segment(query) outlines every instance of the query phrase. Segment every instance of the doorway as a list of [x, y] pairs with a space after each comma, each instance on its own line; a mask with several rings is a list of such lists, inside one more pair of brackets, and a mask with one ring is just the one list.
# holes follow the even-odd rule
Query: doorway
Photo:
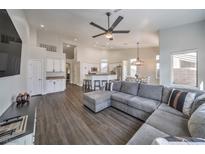
[[75, 53], [76, 46], [74, 45], [72, 45], [68, 43], [63, 43], [63, 53], [67, 54], [66, 55], [66, 80], [67, 78], [66, 83], [66, 85], [74, 83], [74, 67], [73, 69], [74, 65]]
[[29, 93], [33, 96], [34, 95], [38, 95], [42, 94], [42, 80], [43, 82], [42, 77], [42, 62], [39, 58], [39, 60], [29, 60], [28, 63], [28, 89]]

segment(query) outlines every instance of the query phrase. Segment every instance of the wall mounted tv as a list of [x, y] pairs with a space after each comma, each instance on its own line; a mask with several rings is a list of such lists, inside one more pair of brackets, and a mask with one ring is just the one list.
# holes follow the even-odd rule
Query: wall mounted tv
[[21, 57], [22, 41], [12, 21], [9, 16], [8, 12], [5, 10], [0, 9], [0, 77], [11, 76], [15, 75], [20, 74]]

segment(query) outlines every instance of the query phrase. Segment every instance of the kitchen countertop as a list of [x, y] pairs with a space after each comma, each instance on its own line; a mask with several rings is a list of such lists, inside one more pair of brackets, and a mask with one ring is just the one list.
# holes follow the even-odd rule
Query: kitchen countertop
[[11, 106], [2, 114], [0, 118], [0, 122], [1, 122], [5, 119], [16, 116], [21, 115], [28, 115], [28, 119], [26, 131], [25, 133], [14, 138], [8, 140], [2, 143], [0, 143], [0, 144], [4, 144], [11, 141], [24, 136], [29, 134], [33, 133], [34, 129], [34, 126], [35, 114], [38, 102], [32, 101], [37, 98], [31, 98], [31, 100], [29, 104], [24, 104], [24, 106], [22, 107], [18, 107], [17, 109], [16, 104], [16, 103], [11, 104]]
[[110, 76], [115, 75], [117, 74], [86, 74], [86, 76]]
[[65, 79], [65, 77], [63, 76], [55, 76], [51, 77], [46, 77], [46, 80], [52, 80], [61, 79]]

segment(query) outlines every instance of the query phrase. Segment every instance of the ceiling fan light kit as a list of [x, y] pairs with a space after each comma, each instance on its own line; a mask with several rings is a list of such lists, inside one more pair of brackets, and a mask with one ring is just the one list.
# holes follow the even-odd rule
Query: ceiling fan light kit
[[107, 32], [105, 35], [105, 37], [109, 39], [113, 37], [112, 33], [111, 32]]
[[127, 30], [118, 30], [114, 31], [114, 30], [119, 23], [120, 23], [123, 18], [122, 16], [119, 16], [111, 26], [110, 25], [110, 18], [111, 14], [112, 13], [108, 12], [106, 14], [108, 18], [108, 28], [106, 29], [101, 26], [98, 26], [100, 25], [93, 23], [95, 22], [90, 22], [90, 26], [91, 25], [95, 27], [104, 31], [104, 32], [97, 35], [91, 36], [94, 38], [98, 37], [99, 36], [103, 35], [110, 40], [113, 40], [113, 33], [118, 34], [128, 33], [131, 31]]

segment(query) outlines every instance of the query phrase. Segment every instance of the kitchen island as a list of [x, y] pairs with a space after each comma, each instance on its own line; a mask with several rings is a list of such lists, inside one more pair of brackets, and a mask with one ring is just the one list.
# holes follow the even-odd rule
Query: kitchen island
[[115, 74], [86, 74], [85, 77], [85, 79], [90, 80], [91, 80], [92, 84], [92, 89], [94, 89], [94, 81], [96, 80], [100, 80], [101, 81], [101, 85], [102, 85], [102, 81], [105, 80], [108, 82], [112, 80], [117, 80], [117, 75]]

